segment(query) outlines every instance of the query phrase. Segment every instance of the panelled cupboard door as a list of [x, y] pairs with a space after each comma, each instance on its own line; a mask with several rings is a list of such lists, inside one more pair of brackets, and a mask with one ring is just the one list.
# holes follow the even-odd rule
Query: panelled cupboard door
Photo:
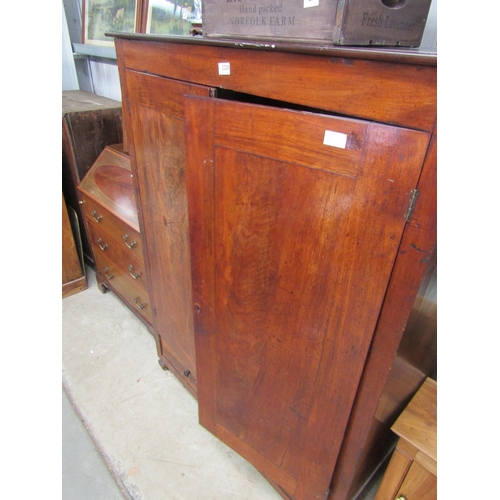
[[187, 205], [185, 177], [185, 150], [188, 145], [184, 137], [183, 104], [185, 94], [209, 96], [208, 88], [127, 70], [126, 77], [128, 95], [130, 103], [131, 127], [135, 158], [135, 173], [139, 187], [143, 224], [143, 239], [147, 248], [146, 253], [151, 302], [155, 312], [153, 316], [154, 328], [160, 338], [162, 354], [189, 390], [196, 396], [196, 370], [193, 325]]
[[254, 465], [292, 499], [323, 499], [327, 494], [342, 439], [403, 230], [411, 190], [415, 189], [430, 137], [426, 133], [354, 120], [220, 100], [189, 97], [185, 106], [187, 135], [190, 144], [186, 159], [198, 381], [199, 422]]

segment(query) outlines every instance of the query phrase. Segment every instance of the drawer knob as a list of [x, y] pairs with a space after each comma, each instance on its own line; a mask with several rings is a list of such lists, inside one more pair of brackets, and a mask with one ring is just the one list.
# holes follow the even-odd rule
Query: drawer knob
[[404, 495], [400, 495], [400, 496], [395, 499], [397, 500], [406, 500], [406, 497]]
[[139, 272], [133, 273], [133, 266], [131, 265], [128, 266], [129, 273], [134, 280], [138, 279], [141, 275], [141, 273]]
[[137, 246], [137, 242], [135, 241], [130, 242], [132, 243], [128, 243], [128, 241], [127, 241], [129, 237], [126, 233], [123, 237], [123, 238], [125, 241], [126, 246], [130, 249], [135, 248], [133, 247]]
[[107, 273], [109, 273], [109, 269], [107, 267], [103, 269], [103, 271], [106, 277], [110, 280], [114, 278], [114, 274], [113, 273], [109, 274]]
[[98, 238], [97, 243], [100, 249], [104, 251], [108, 248], [108, 246], [105, 242], [104, 244], [101, 238]]
[[137, 305], [137, 307], [141, 310], [143, 310], [147, 305], [146, 303], [142, 303], [140, 302], [140, 298], [141, 297], [137, 296], [133, 298], [135, 299], [134, 300]]
[[102, 215], [97, 215], [96, 209], [91, 212], [91, 214], [94, 220], [98, 223], [103, 219]]

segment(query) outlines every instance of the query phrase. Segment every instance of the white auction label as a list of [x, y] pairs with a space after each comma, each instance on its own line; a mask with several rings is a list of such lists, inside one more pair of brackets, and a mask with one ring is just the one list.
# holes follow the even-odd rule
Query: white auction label
[[345, 149], [347, 140], [347, 134], [337, 132], [328, 130], [325, 130], [324, 141], [322, 142], [326, 145], [339, 148]]
[[304, 0], [304, 8], [312, 7], [317, 6], [319, 6], [319, 0]]
[[230, 63], [228, 62], [219, 62], [218, 65], [219, 75], [230, 75]]

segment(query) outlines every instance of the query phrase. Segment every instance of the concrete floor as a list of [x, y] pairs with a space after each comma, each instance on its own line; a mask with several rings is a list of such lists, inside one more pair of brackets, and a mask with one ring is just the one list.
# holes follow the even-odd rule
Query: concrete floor
[[[197, 402], [171, 373], [160, 368], [153, 338], [139, 320], [110, 292], [103, 294], [98, 289], [93, 272], [87, 268], [88, 289], [62, 300], [63, 449], [63, 500], [231, 500], [278, 500], [282, 499], [256, 469], [198, 424]], [[374, 497], [374, 490], [365, 499], [370, 500]]]

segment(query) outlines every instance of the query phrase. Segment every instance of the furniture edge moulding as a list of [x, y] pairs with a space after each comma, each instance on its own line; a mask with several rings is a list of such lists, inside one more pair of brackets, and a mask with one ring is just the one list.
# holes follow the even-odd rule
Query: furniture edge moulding
[[[157, 279], [150, 277], [155, 273], [161, 272], [166, 275], [165, 268], [158, 269], [154, 262], [159, 259], [164, 261], [164, 254], [158, 250], [158, 240], [154, 241], [156, 236], [162, 241], [160, 246], [166, 244], [167, 234], [160, 235], [154, 226], [158, 221], [158, 214], [164, 207], [153, 214], [148, 207], [151, 191], [148, 191], [148, 183], [145, 178], [151, 178], [152, 174], [161, 175], [162, 168], [141, 158], [141, 148], [137, 144], [140, 134], [135, 132], [142, 103], [137, 97], [138, 87], [142, 96], [144, 91], [149, 96], [157, 96], [156, 88], [152, 89], [150, 85], [154, 82], [159, 83], [160, 87], [167, 84], [189, 87], [189, 83], [172, 81], [167, 78], [161, 78], [155, 75], [134, 72], [127, 69], [121, 51], [117, 49], [121, 84], [123, 88], [122, 94], [126, 103], [124, 110], [128, 139], [128, 146], [138, 209], [138, 215], [145, 252], [144, 260], [150, 281], [150, 300], [153, 310], [153, 321], [155, 326], [155, 338], [160, 366], [164, 369], [169, 369], [181, 382], [192, 395], [197, 398], [195, 367], [186, 362], [189, 357], [189, 349], [177, 349], [169, 343], [168, 338], [176, 329], [162, 321], [161, 315], [165, 320], [165, 309], [160, 302], [165, 303], [165, 286], [158, 287]], [[152, 111], [161, 113], [161, 104], [157, 103], [158, 109], [150, 102], [143, 107]], [[137, 78], [145, 80], [146, 91], [136, 82]], [[208, 93], [207, 86], [197, 86]], [[172, 214], [162, 213], [168, 219]], [[172, 248], [172, 240], [166, 247]], [[175, 278], [171, 284], [175, 288]], [[162, 96], [163, 102], [169, 101]], [[191, 316], [191, 306], [188, 312]], [[191, 290], [189, 281], [189, 294]], [[161, 228], [167, 227], [160, 224]], [[159, 189], [155, 185], [154, 190]], [[169, 203], [175, 202], [169, 199]]]
[[[417, 65], [394, 61], [389, 62], [366, 59], [349, 58], [349, 52], [344, 56], [310, 55], [290, 52], [266, 51], [237, 46], [231, 47], [206, 45], [202, 40], [196, 44], [187, 44], [165, 37], [164, 41], [120, 38], [115, 39], [118, 57], [126, 69], [208, 86], [227, 89], [292, 103], [365, 120], [371, 120], [393, 125], [431, 132], [437, 117], [436, 90], [437, 70], [435, 66]], [[230, 75], [219, 75], [218, 62], [230, 62]], [[357, 88], [356, 99], [352, 99], [352, 87]], [[247, 64], [250, 57], [253, 64]]]
[[[137, 166], [135, 152], [131, 130], [130, 103], [128, 96], [127, 74], [123, 54], [116, 46], [117, 62], [122, 98], [123, 134], [123, 148], [130, 158], [130, 166], [132, 174], [132, 181], [135, 194], [137, 209], [137, 214], [140, 233], [144, 236], [144, 222], [143, 218], [141, 193], [137, 177]], [[154, 295], [151, 291], [149, 273], [150, 268], [149, 261], [149, 253], [146, 239], [143, 236], [144, 263], [148, 279], [149, 291], [149, 298], [153, 314], [153, 325], [156, 309]], [[159, 334], [153, 327], [152, 332], [155, 342], [156, 350], [160, 365], [164, 370], [170, 367], [165, 364], [162, 359], [162, 349]], [[117, 41], [115, 38], [115, 46]]]

